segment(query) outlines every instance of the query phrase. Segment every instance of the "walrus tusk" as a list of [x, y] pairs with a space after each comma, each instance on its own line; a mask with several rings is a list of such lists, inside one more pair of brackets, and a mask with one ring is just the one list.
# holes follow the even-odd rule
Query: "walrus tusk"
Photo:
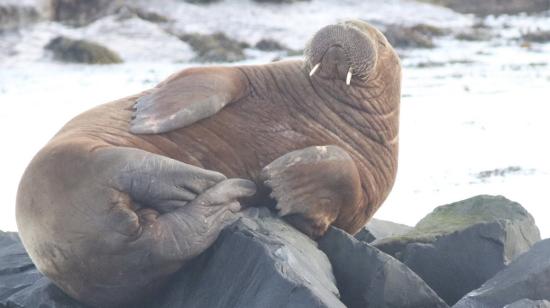
[[320, 63], [317, 63], [310, 72], [309, 75], [310, 77], [313, 76], [320, 66]]
[[352, 68], [350, 67], [347, 74], [346, 79], [346, 84], [349, 86], [351, 82], [352, 74]]

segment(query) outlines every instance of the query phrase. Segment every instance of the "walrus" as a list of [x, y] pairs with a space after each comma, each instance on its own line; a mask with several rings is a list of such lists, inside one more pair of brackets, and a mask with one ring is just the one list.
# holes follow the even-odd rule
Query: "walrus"
[[69, 295], [90, 306], [115, 307], [139, 304], [161, 289], [171, 275], [210, 246], [224, 227], [238, 219], [241, 209], [252, 204], [274, 204], [274, 210], [298, 229], [315, 238], [323, 234], [331, 224], [354, 234], [371, 218], [391, 190], [397, 171], [398, 127], [401, 75], [399, 58], [384, 36], [372, 26], [362, 21], [347, 21], [324, 27], [315, 34], [306, 47], [304, 60], [287, 60], [261, 65], [221, 66], [189, 68], [175, 74], [152, 89], [89, 110], [69, 121], [32, 160], [22, 177], [17, 198], [17, 225], [24, 245], [38, 269]]

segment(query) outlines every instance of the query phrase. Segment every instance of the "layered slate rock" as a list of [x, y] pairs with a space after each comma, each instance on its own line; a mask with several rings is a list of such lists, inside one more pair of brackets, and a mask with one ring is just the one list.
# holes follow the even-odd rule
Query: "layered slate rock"
[[48, 279], [42, 276], [35, 267], [24, 248], [16, 233], [6, 233], [0, 231], [0, 307], [33, 307], [56, 308], [66, 307], [77, 308], [84, 307], [66, 295]]
[[97, 43], [85, 40], [77, 40], [62, 36], [60, 36], [51, 40], [45, 47], [45, 49], [51, 51], [55, 59], [59, 61], [66, 62], [92, 64], [115, 64], [123, 62], [119, 55], [115, 52]]
[[394, 258], [363, 242], [357, 240], [350, 235], [339, 229], [332, 227], [319, 241], [319, 248], [324, 251], [331, 261], [343, 302], [350, 308], [371, 307], [400, 307], [404, 308], [411, 307], [449, 307], [438, 296], [422, 279], [406, 266]]
[[208, 307], [212, 308], [221, 307], [345, 307], [340, 301], [330, 262], [324, 254], [317, 249], [316, 243], [283, 221], [264, 212], [252, 218], [243, 218], [236, 224], [223, 231], [215, 244], [176, 275], [167, 293], [158, 297], [160, 302], [154, 303], [153, 307]]
[[381, 250], [392, 255], [407, 265], [421, 277], [450, 305], [454, 304], [467, 293], [479, 287], [540, 239], [540, 235], [532, 217], [522, 206], [501, 196], [482, 195], [455, 203], [439, 207], [423, 219], [408, 233], [401, 236], [387, 238], [376, 243], [375, 246]]
[[372, 218], [355, 236], [355, 238], [366, 243], [370, 243], [376, 240], [381, 240], [388, 237], [397, 236], [404, 234], [412, 230], [412, 227], [405, 225], [383, 220], [376, 219]]
[[[164, 294], [159, 294], [151, 303], [147, 303], [146, 307], [330, 307], [346, 307], [339, 299], [339, 294], [328, 257], [317, 249], [316, 243], [283, 221], [274, 217], [266, 210], [252, 209], [250, 215], [223, 231], [216, 243], [200, 256], [193, 260], [175, 275]], [[79, 308], [83, 306], [67, 296], [49, 280], [39, 273], [26, 253], [15, 233], [0, 233], [0, 307], [38, 307], [59, 308], [64, 307]]]
[[518, 301], [522, 300], [526, 303], [525, 299], [529, 299], [533, 301], [550, 301], [550, 238], [537, 243], [526, 253], [520, 256], [505, 269], [497, 274], [485, 283], [478, 289], [469, 293], [454, 306], [456, 308], [483, 308], [502, 307], [508, 304], [512, 307], [546, 307], [549, 302], [530, 303], [536, 306], [519, 306]]

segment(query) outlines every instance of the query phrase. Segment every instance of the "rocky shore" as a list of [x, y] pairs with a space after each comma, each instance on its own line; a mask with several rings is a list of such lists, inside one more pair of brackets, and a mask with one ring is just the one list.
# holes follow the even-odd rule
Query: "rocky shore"
[[[532, 217], [522, 206], [501, 196], [481, 195], [462, 201], [438, 207], [413, 228], [381, 220], [372, 220], [354, 237], [336, 228], [332, 228], [316, 243], [262, 207], [249, 209], [238, 222], [224, 230], [214, 245], [179, 271], [166, 289], [144, 307], [451, 307], [463, 308], [532, 307], [547, 307], [550, 303], [550, 239], [542, 240]], [[0, 307], [84, 307], [67, 296], [38, 272], [27, 255], [16, 233], [2, 233], [0, 235]]]
[[[194, 12], [204, 14], [211, 8], [213, 12], [223, 5], [223, 1], [164, 1], [153, 3], [145, 1], [65, 0], [27, 0], [20, 2], [9, 0], [0, 4], [0, 35], [7, 36], [5, 54], [14, 55], [19, 51], [10, 49], [20, 44], [27, 44], [25, 34], [44, 42], [32, 42], [33, 48], [42, 43], [42, 58], [50, 58], [55, 61], [94, 64], [107, 64], [135, 60], [135, 54], [145, 57], [165, 55], [156, 46], [173, 52], [168, 60], [199, 63], [247, 61], [269, 51], [273, 60], [298, 54], [304, 43], [294, 44], [295, 40], [279, 39], [282, 30], [275, 26], [261, 31], [250, 29], [256, 35], [243, 37], [219, 26], [208, 31], [208, 26], [219, 22], [208, 23], [201, 29], [187, 25]], [[490, 41], [499, 36], [500, 26], [488, 27], [483, 18], [490, 15], [530, 13], [539, 13], [550, 10], [550, 4], [547, 0], [527, 1], [491, 1], [424, 0], [407, 4], [411, 10], [429, 5], [442, 16], [447, 15], [463, 20], [462, 26], [452, 28], [420, 19], [403, 22], [374, 17], [368, 21], [379, 27], [404, 57], [407, 49], [421, 48], [436, 48], [441, 38], [453, 38], [470, 41]], [[247, 14], [270, 13], [270, 11], [290, 10], [293, 4], [299, 10], [312, 1], [255, 0], [249, 5], [258, 9], [252, 10]], [[527, 29], [514, 39], [517, 44], [548, 43], [548, 29]], [[49, 46], [61, 37], [67, 41], [77, 41], [81, 43], [76, 49], [73, 44], [65, 44], [52, 51]], [[475, 14], [479, 18], [473, 23], [462, 17], [462, 13]], [[105, 50], [117, 56], [116, 60], [104, 61]], [[302, 31], [294, 34], [305, 39], [311, 34]], [[145, 47], [141, 50], [127, 50], [132, 45]], [[32, 29], [38, 24], [40, 30]], [[447, 8], [456, 11], [451, 13]]]

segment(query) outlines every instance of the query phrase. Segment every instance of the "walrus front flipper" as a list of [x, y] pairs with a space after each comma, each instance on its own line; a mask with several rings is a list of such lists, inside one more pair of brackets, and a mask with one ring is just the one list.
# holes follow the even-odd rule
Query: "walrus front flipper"
[[185, 70], [172, 76], [160, 84], [151, 92], [139, 98], [134, 106], [135, 112], [130, 128], [131, 132], [137, 134], [152, 134], [163, 133], [190, 125], [200, 120], [214, 115], [226, 105], [243, 97], [248, 89], [247, 80], [242, 71], [237, 68], [227, 67], [213, 67], [209, 68], [194, 68]]
[[265, 184], [272, 190], [271, 195], [277, 202], [276, 208], [281, 216], [298, 229], [314, 238], [321, 236], [340, 214], [354, 209], [360, 204], [362, 193], [359, 175], [354, 162], [347, 152], [336, 146], [314, 146], [288, 153], [277, 159], [263, 169], [261, 177]]

